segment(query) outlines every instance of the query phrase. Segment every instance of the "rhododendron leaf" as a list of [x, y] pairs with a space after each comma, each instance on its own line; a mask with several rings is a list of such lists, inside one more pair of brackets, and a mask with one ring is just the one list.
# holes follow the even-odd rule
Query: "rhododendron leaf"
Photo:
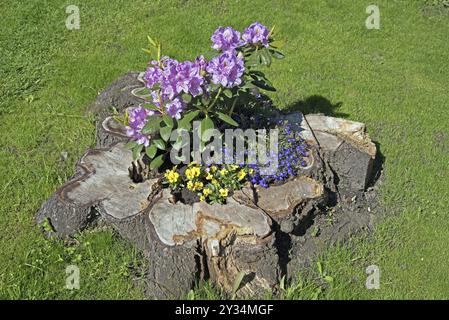
[[196, 118], [200, 112], [199, 110], [195, 110], [197, 111], [192, 111], [190, 112], [185, 114], [183, 118], [181, 118], [178, 122], [178, 128], [180, 128], [190, 131], [191, 127], [191, 124], [190, 124], [194, 118]]
[[159, 149], [161, 150], [165, 150], [166, 149], [166, 145], [164, 141], [161, 139], [157, 139], [153, 141], [154, 145]]
[[189, 94], [184, 93], [186, 94], [182, 94], [182, 98], [185, 103], [190, 103], [192, 99], [192, 96]]
[[149, 117], [147, 122], [143, 128], [142, 131], [142, 133], [146, 134], [151, 133], [155, 131], [159, 130], [160, 126], [161, 118], [158, 116], [152, 116], [150, 117]]
[[252, 81], [253, 84], [262, 89], [269, 91], [276, 91], [276, 89], [270, 85], [263, 81], [257, 80]]
[[206, 135], [205, 132], [208, 130], [214, 129], [214, 123], [211, 119], [210, 117], [205, 117], [201, 122], [201, 140], [203, 141], [207, 141], [210, 139], [210, 135]]
[[229, 124], [233, 126], [238, 127], [238, 123], [229, 116], [223, 113], [219, 112], [217, 112], [217, 116], [220, 117], [218, 118]]
[[138, 145], [132, 149], [133, 154], [133, 158], [134, 160], [138, 159], [143, 148], [143, 145]]
[[163, 127], [160, 129], [160, 133], [161, 137], [164, 141], [168, 141], [170, 137], [172, 130], [172, 128], [167, 126], [168, 127]]
[[232, 98], [233, 94], [231, 90], [230, 89], [226, 89], [221, 92], [227, 97], [230, 98]]
[[276, 50], [270, 50], [270, 52], [272, 56], [273, 57], [277, 59], [283, 59], [285, 58], [284, 54], [283, 54], [280, 52]]
[[145, 153], [146, 151], [147, 156], [151, 159], [155, 157], [157, 150], [157, 148], [153, 143], [150, 147], [146, 148]]
[[135, 147], [139, 144], [135, 141], [129, 141], [125, 146], [125, 148], [130, 149], [136, 148]]
[[162, 154], [152, 160], [150, 164], [150, 170], [153, 170], [158, 168], [162, 165], [164, 161], [163, 156], [164, 158], [164, 154]]
[[169, 117], [171, 116], [165, 115], [164, 114], [163, 119], [164, 123], [168, 126], [167, 127], [173, 128], [174, 125], [173, 118]]

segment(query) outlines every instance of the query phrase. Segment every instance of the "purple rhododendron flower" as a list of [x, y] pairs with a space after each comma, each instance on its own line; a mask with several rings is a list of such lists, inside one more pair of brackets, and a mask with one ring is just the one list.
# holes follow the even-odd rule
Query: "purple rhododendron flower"
[[241, 34], [237, 31], [230, 27], [218, 27], [215, 31], [211, 38], [212, 42], [214, 43], [212, 46], [213, 49], [220, 50], [224, 52], [229, 50], [233, 50], [238, 47], [242, 46], [245, 43], [241, 39]]
[[178, 121], [181, 117], [181, 114], [184, 109], [185, 105], [180, 99], [177, 98], [165, 105], [167, 106], [165, 106], [167, 114], [174, 118], [176, 118]]
[[212, 76], [211, 81], [216, 84], [220, 84], [225, 87], [231, 88], [242, 83], [241, 78], [245, 70], [244, 65], [244, 61], [239, 57], [235, 51], [227, 51], [219, 56], [212, 59], [208, 64], [206, 69]]
[[270, 46], [269, 45], [268, 43], [269, 33], [269, 29], [260, 23], [258, 22], [254, 22], [254, 23], [250, 25], [247, 29], [246, 28], [242, 37], [245, 42], [246, 43], [257, 44], [261, 44], [266, 47]]
[[162, 94], [170, 99], [174, 99], [178, 95], [182, 93], [189, 93], [195, 97], [203, 92], [202, 87], [205, 78], [201, 74], [201, 67], [197, 62], [186, 61], [181, 63], [165, 56], [162, 61], [163, 67], [160, 78], [161, 90]]
[[196, 58], [195, 62], [196, 66], [200, 69], [199, 70], [201, 76], [206, 70], [207, 64], [208, 63], [206, 59], [205, 59], [203, 55], [200, 55], [200, 56]]
[[162, 71], [159, 67], [155, 66], [152, 66], [147, 69], [144, 76], [144, 79], [146, 83], [146, 87], [150, 89], [152, 89], [153, 88], [155, 84], [160, 83], [162, 75]]
[[141, 131], [145, 125], [148, 117], [155, 114], [155, 112], [151, 110], [139, 106], [134, 108], [130, 108], [128, 111], [128, 126], [126, 126], [126, 132], [127, 136], [132, 138], [134, 140], [139, 144], [143, 144], [146, 148], [149, 144], [149, 137], [141, 133]]

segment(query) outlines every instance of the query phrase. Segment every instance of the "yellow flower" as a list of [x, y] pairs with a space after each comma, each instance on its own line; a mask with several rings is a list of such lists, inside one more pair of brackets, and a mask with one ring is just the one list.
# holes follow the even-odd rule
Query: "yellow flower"
[[185, 174], [188, 180], [191, 180], [199, 176], [200, 174], [200, 168], [198, 167], [194, 167], [186, 169]]
[[194, 190], [199, 190], [203, 188], [203, 183], [201, 182], [195, 182], [194, 186]]
[[224, 198], [228, 196], [228, 189], [221, 188], [219, 191], [220, 196]]
[[250, 168], [252, 169], [249, 169], [249, 174], [253, 174], [254, 173], [254, 169]]
[[192, 181], [188, 181], [187, 184], [187, 188], [190, 190], [194, 190], [194, 185]]
[[216, 179], [212, 179], [211, 183], [216, 186], [220, 184], [219, 183]]
[[165, 177], [169, 183], [175, 183], [177, 182], [179, 177], [179, 173], [178, 173], [173, 170], [167, 170], [164, 176], [166, 176]]
[[212, 180], [213, 179], [213, 175], [212, 174], [208, 172], [206, 176], [207, 181], [208, 180]]
[[235, 170], [239, 168], [239, 166], [235, 165], [230, 165], [231, 170]]
[[203, 193], [205, 197], [206, 196], [210, 195], [212, 191], [210, 190], [212, 189], [210, 189], [206, 187], [206, 188], [203, 189]]
[[223, 168], [223, 169], [220, 170], [220, 174], [223, 176], [225, 176], [228, 172], [228, 170], [227, 170]]
[[217, 171], [217, 167], [214, 165], [213, 164], [210, 168], [210, 172], [214, 173], [215, 172]]
[[243, 180], [246, 176], [246, 172], [244, 170], [240, 170], [237, 175], [239, 181]]
[[205, 201], [205, 196], [201, 195], [199, 199], [201, 200], [199, 201]]

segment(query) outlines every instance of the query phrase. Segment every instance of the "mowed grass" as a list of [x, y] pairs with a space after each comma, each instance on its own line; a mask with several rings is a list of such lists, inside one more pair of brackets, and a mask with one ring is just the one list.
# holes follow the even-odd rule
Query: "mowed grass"
[[[21, 3], [7, 0], [0, 4], [0, 272], [0, 298], [47, 299], [126, 299], [145, 298], [133, 284], [130, 266], [140, 263], [138, 253], [109, 230], [82, 233], [72, 244], [45, 239], [34, 224], [33, 217], [43, 201], [73, 173], [75, 162], [94, 141], [94, 119], [85, 115], [86, 107], [104, 87], [128, 70], [144, 70], [148, 58], [142, 51], [148, 33], [163, 40], [165, 53], [179, 59], [192, 59], [201, 52], [211, 58], [210, 36], [218, 25], [231, 25], [241, 30], [255, 20], [270, 26], [275, 24], [280, 38], [284, 38], [286, 59], [275, 63], [267, 72], [278, 90], [272, 97], [280, 109], [299, 105], [306, 111], [330, 111], [324, 99], [307, 99], [312, 96], [325, 97], [333, 107], [332, 113], [366, 123], [371, 137], [378, 142], [385, 161], [381, 196], [386, 216], [371, 235], [357, 235], [347, 243], [329, 248], [319, 259], [326, 273], [335, 279], [329, 285], [320, 286], [315, 268], [285, 293], [284, 298], [358, 299], [449, 298], [449, 199], [448, 177], [449, 153], [449, 63], [449, 14], [443, 10], [421, 12], [425, 1], [377, 1], [381, 15], [381, 30], [367, 30], [364, 24], [368, 2], [323, 0], [317, 1], [235, 1], [149, 1], [85, 0], [77, 1], [81, 15], [81, 29], [70, 31], [65, 28], [65, 7], [71, 3], [57, 0]], [[79, 265], [81, 274], [81, 289], [72, 291], [65, 289], [66, 267], [72, 264]], [[365, 268], [373, 264], [380, 267], [380, 290], [367, 290]], [[221, 296], [208, 285], [199, 285], [195, 298], [217, 298]], [[61, 152], [68, 152], [68, 159], [61, 162]]]

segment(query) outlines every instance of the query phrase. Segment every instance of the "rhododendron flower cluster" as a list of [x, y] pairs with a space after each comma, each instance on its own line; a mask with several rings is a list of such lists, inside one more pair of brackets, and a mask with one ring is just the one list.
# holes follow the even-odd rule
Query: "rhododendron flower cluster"
[[[258, 70], [259, 66], [270, 66], [272, 58], [280, 59], [284, 56], [279, 52], [270, 30], [258, 22], [254, 22], [241, 33], [231, 27], [218, 27], [211, 36], [212, 48], [218, 50], [218, 54], [207, 60], [202, 54], [193, 60], [180, 61], [162, 54], [162, 46], [160, 42], [148, 36], [149, 48], [144, 50], [153, 56], [143, 75], [144, 88], [139, 88], [134, 94], [145, 101], [137, 107], [129, 109], [127, 116], [122, 119], [126, 127], [126, 134], [131, 138], [127, 146], [132, 149], [135, 160], [144, 153], [150, 158], [150, 170], [157, 168], [168, 161], [168, 154], [186, 144], [179, 139], [173, 140], [179, 129], [186, 130], [190, 136], [195, 136], [192, 130], [200, 129], [199, 133], [201, 137], [200, 152], [205, 152], [208, 143], [203, 134], [217, 128], [237, 127], [241, 125], [240, 112], [251, 103], [256, 103], [261, 90], [276, 91], [262, 70]], [[185, 156], [175, 156], [180, 159]]]
[[265, 47], [269, 47], [268, 39], [269, 41], [269, 34], [270, 32], [267, 27], [266, 27], [258, 22], [254, 22], [256, 23], [251, 24], [245, 31], [242, 37], [246, 44], [261, 44]]
[[216, 84], [220, 84], [224, 87], [230, 88], [239, 85], [243, 82], [241, 78], [243, 74], [245, 69], [243, 60], [239, 56], [234, 53], [236, 52], [227, 51], [219, 56], [212, 59], [208, 64], [205, 70], [210, 73], [212, 77], [211, 81]]
[[245, 43], [241, 38], [241, 34], [237, 31], [230, 27], [218, 27], [212, 36], [211, 39], [213, 43], [212, 48], [214, 49], [223, 51], [223, 52], [231, 50], [231, 51], [245, 44]]
[[147, 122], [147, 118], [155, 113], [154, 111], [141, 107], [143, 106], [139, 106], [134, 108], [130, 108], [128, 111], [128, 126], [126, 126], [126, 133], [129, 137], [133, 137], [138, 143], [147, 147], [149, 144], [149, 139], [147, 135], [142, 134], [141, 130], [142, 130], [144, 126]]

